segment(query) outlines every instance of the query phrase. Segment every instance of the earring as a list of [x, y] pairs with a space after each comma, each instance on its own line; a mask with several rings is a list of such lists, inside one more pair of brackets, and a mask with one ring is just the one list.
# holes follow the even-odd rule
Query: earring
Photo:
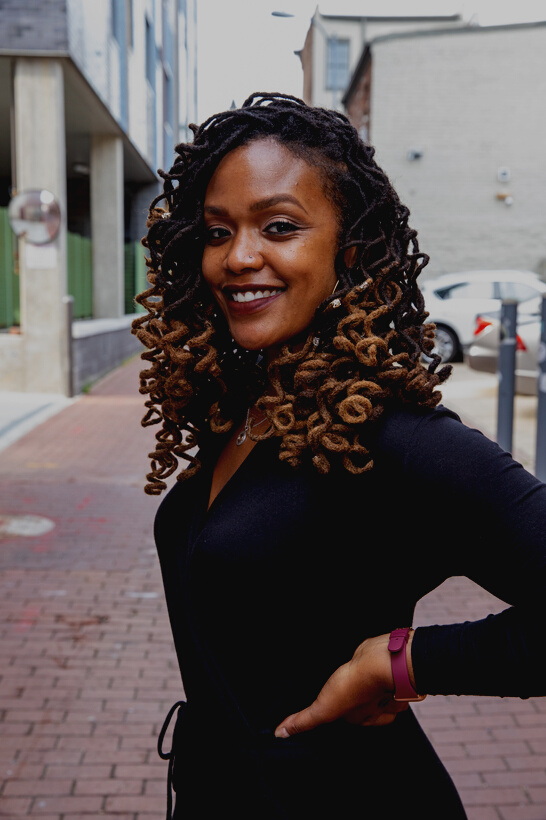
[[[327, 309], [338, 308], [341, 306], [341, 299], [337, 298], [331, 301], [327, 307]], [[339, 279], [338, 279], [332, 291], [331, 296], [335, 293], [339, 284]]]

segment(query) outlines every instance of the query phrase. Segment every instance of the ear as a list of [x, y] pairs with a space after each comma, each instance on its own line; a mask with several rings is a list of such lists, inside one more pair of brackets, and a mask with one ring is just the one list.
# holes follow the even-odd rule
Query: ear
[[357, 246], [353, 246], [345, 250], [344, 255], [344, 262], [347, 268], [352, 268], [356, 260], [357, 252]]

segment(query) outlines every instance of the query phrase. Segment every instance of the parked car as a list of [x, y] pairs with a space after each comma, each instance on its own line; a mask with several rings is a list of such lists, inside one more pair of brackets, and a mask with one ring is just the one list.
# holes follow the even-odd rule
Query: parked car
[[430, 321], [436, 323], [436, 347], [434, 352], [439, 354], [445, 362], [460, 360], [464, 352], [472, 342], [475, 324], [475, 318], [478, 313], [490, 313], [499, 310], [503, 299], [514, 299], [521, 302], [546, 292], [546, 285], [535, 272], [527, 271], [500, 270], [489, 270], [485, 271], [469, 271], [442, 275], [434, 279], [425, 280], [421, 287]]
[[[537, 394], [539, 349], [540, 345], [542, 297], [537, 297], [519, 304], [517, 317], [516, 350], [515, 389], [517, 393], [532, 395]], [[472, 369], [493, 373], [497, 373], [500, 341], [500, 310], [492, 314], [477, 315], [473, 342], [469, 347], [464, 359]]]

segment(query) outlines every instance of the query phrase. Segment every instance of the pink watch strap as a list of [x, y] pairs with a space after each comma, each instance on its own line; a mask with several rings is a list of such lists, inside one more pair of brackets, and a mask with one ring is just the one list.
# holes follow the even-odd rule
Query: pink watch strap
[[393, 630], [390, 634], [388, 649], [391, 654], [391, 665], [395, 688], [394, 700], [399, 701], [418, 701], [423, 700], [425, 696], [418, 695], [412, 685], [409, 677], [406, 654], [406, 646], [410, 632], [410, 628], [401, 628]]

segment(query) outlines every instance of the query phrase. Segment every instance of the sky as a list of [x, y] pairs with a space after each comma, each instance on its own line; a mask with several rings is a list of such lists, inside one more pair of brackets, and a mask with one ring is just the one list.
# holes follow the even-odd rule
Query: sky
[[[302, 48], [311, 18], [318, 4], [322, 13], [343, 13], [361, 15], [364, 8], [367, 14], [395, 15], [444, 14], [462, 13], [466, 21], [476, 14], [480, 26], [546, 19], [546, 0], [322, 0], [197, 0], [198, 20], [198, 121], [202, 122], [210, 115], [229, 108], [233, 101], [238, 107], [253, 91], [277, 91], [302, 96], [302, 78], [301, 61], [293, 52]], [[282, 11], [294, 17], [273, 17], [271, 11]]]

